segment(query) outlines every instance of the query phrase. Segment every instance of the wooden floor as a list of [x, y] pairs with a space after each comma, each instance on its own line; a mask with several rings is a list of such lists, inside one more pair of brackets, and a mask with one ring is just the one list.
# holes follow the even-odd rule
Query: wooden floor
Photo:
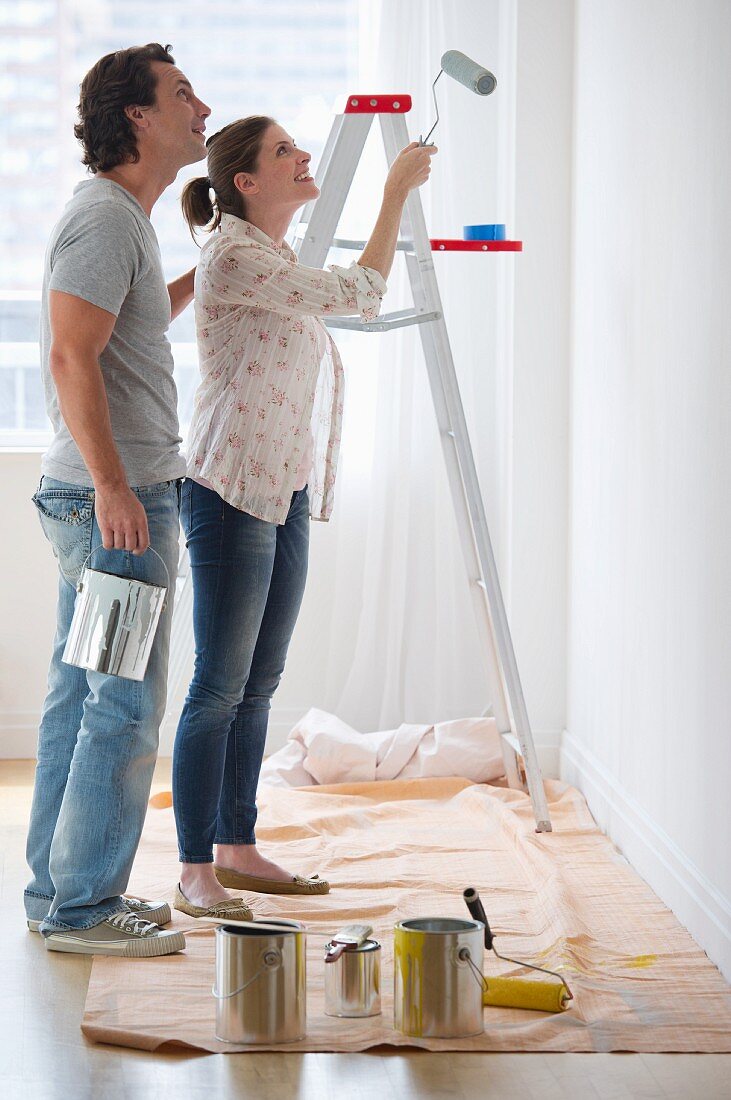
[[[240, 1054], [226, 1055], [156, 1054], [88, 1043], [79, 1031], [92, 959], [81, 956], [46, 953], [39, 936], [26, 931], [21, 894], [27, 880], [24, 847], [33, 773], [32, 762], [0, 760], [0, 1097], [4, 1100], [146, 1100], [218, 1100], [244, 1096], [264, 1100], [385, 1100], [389, 1097], [450, 1100], [513, 1100], [577, 1100], [672, 1097], [681, 1100], [726, 1100], [731, 1097], [731, 1055], [637, 1054], [469, 1054], [384, 1050], [360, 1054]], [[157, 788], [169, 786], [169, 762], [161, 760], [156, 775]]]

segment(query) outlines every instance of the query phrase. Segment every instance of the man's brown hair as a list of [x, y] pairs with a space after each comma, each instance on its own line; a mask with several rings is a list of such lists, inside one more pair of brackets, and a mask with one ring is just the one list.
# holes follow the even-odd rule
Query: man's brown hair
[[82, 161], [92, 173], [108, 171], [120, 164], [139, 161], [134, 125], [125, 113], [125, 108], [132, 106], [149, 107], [156, 103], [156, 79], [150, 62], [158, 61], [175, 64], [170, 45], [164, 46], [158, 43], [151, 43], [144, 46], [132, 47], [105, 55], [91, 68], [82, 81], [78, 107], [79, 121], [73, 130], [83, 149]]

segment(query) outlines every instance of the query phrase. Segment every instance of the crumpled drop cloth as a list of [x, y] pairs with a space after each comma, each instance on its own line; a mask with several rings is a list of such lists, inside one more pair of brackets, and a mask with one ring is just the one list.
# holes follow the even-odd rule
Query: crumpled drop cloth
[[497, 725], [494, 718], [465, 718], [428, 725], [402, 724], [397, 729], [361, 734], [336, 716], [312, 707], [293, 728], [284, 747], [266, 759], [261, 769], [260, 782], [283, 787], [297, 787], [320, 784], [354, 783], [413, 778], [462, 777], [477, 783], [493, 781], [502, 777], [505, 773]]
[[[382, 1045], [438, 1050], [575, 1052], [642, 1051], [731, 1052], [731, 997], [727, 983], [687, 932], [600, 832], [579, 792], [556, 781], [546, 781], [545, 790], [554, 832], [536, 833], [531, 799], [522, 791], [455, 778], [428, 778], [294, 788], [262, 786], [256, 835], [266, 855], [307, 875], [319, 873], [333, 884], [330, 894], [320, 896], [246, 894], [256, 919], [291, 918], [307, 926], [307, 1035], [301, 1042], [243, 1047], [215, 1039], [215, 925], [173, 911], [172, 928], [186, 932], [186, 952], [156, 959], [94, 957], [82, 1030], [91, 1041], [150, 1050], [185, 1048], [219, 1053], [263, 1049], [290, 1051], [361, 1051]], [[549, 967], [565, 976], [575, 997], [569, 1009], [561, 1014], [489, 1006], [484, 1009], [484, 1034], [460, 1039], [413, 1038], [394, 1029], [393, 932], [396, 922], [415, 917], [468, 917], [462, 893], [469, 884], [480, 892], [500, 953]], [[382, 947], [382, 1016], [353, 1019], [325, 1015], [324, 946], [338, 929], [352, 922], [371, 924]], [[171, 898], [178, 872], [173, 809], [149, 812], [129, 889], [136, 897]], [[483, 969], [488, 978], [507, 973], [539, 978], [485, 951]], [[537, 1077], [530, 1095], [550, 1095]], [[483, 1095], [482, 1080], [478, 1069], [473, 1094]]]

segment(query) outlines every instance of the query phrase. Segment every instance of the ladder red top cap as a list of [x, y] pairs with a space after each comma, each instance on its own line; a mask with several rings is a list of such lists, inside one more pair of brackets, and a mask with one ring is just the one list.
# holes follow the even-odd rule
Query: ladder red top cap
[[407, 94], [380, 94], [376, 95], [360, 94], [349, 94], [347, 98], [343, 114], [405, 113], [411, 110], [412, 104], [411, 96]]

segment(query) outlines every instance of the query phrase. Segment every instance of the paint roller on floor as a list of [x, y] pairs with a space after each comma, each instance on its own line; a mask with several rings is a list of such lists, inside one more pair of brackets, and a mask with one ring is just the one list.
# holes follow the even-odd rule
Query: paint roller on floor
[[468, 887], [462, 893], [471, 916], [485, 925], [485, 947], [493, 952], [499, 959], [549, 975], [557, 981], [536, 980], [514, 977], [494, 977], [484, 978], [483, 1005], [520, 1008], [551, 1012], [560, 1012], [565, 1010], [573, 996], [566, 982], [559, 974], [536, 965], [501, 955], [494, 946], [494, 938], [478, 893], [473, 887]]

